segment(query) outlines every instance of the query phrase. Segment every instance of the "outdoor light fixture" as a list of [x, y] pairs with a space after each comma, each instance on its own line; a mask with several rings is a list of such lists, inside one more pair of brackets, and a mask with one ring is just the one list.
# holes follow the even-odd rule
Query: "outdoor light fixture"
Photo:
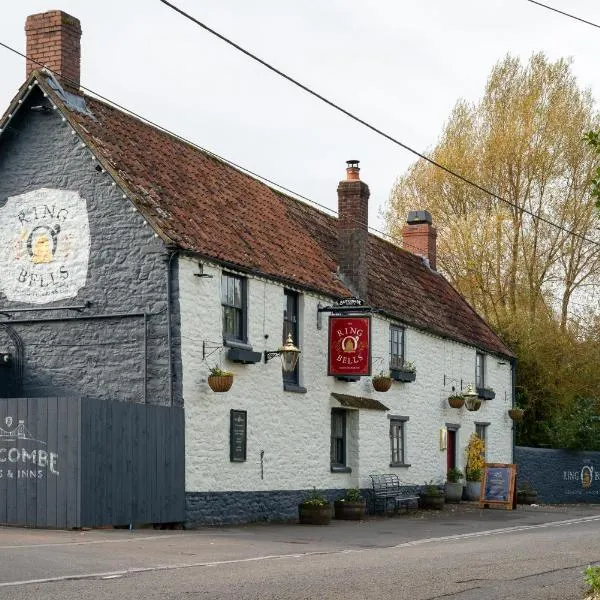
[[465, 407], [470, 411], [476, 411], [480, 408], [481, 404], [481, 398], [479, 397], [477, 392], [474, 388], [473, 384], [469, 384], [466, 389], [463, 395], [465, 402]]
[[277, 356], [281, 356], [282, 367], [285, 372], [290, 372], [294, 370], [301, 352], [294, 344], [291, 334], [288, 334], [285, 344], [276, 351], [264, 351], [264, 359], [266, 364], [271, 359]]

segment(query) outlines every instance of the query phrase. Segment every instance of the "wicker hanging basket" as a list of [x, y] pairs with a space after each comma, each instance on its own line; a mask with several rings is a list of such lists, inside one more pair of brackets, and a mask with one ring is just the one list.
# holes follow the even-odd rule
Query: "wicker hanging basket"
[[452, 395], [448, 397], [448, 402], [451, 408], [460, 409], [464, 404], [464, 397], [461, 395]]
[[508, 410], [509, 417], [514, 421], [521, 421], [523, 418], [524, 414], [524, 410], [520, 408], [512, 408]]
[[214, 392], [225, 392], [229, 391], [232, 386], [233, 382], [233, 375], [210, 375], [208, 378], [208, 384]]
[[372, 383], [375, 390], [379, 392], [386, 392], [390, 389], [392, 380], [391, 381], [391, 377], [377, 377], [372, 379]]

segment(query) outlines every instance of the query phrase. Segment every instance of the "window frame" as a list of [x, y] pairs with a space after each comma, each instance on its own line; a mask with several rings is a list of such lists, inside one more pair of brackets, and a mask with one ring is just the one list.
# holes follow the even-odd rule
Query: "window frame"
[[[389, 433], [390, 447], [390, 467], [408, 467], [411, 465], [406, 460], [407, 446], [406, 439], [407, 430], [406, 423], [410, 420], [408, 416], [392, 415], [387, 415], [390, 423]], [[400, 460], [394, 460], [395, 456], [395, 446], [397, 446], [400, 454], [398, 457]], [[400, 432], [400, 437], [396, 434]]]
[[[330, 448], [330, 464], [332, 472], [348, 472], [349, 470], [347, 463], [347, 444], [348, 440], [347, 431], [347, 410], [340, 408], [331, 408], [331, 425]], [[342, 422], [341, 425], [342, 435], [340, 436], [334, 435], [334, 416], [340, 417]], [[339, 457], [336, 452], [341, 449], [341, 457]], [[339, 458], [343, 459], [341, 461], [333, 460]], [[338, 442], [342, 442], [340, 446], [338, 446]]]
[[[391, 324], [389, 330], [389, 363], [390, 369], [402, 369], [405, 361], [405, 344], [406, 328], [400, 325], [395, 324]], [[400, 340], [394, 338], [399, 337], [395, 334], [399, 334]], [[399, 353], [394, 351], [395, 349], [399, 349]]]
[[[488, 429], [490, 425], [490, 422], [475, 422], [475, 432], [484, 442], [484, 451], [483, 455], [484, 461], [487, 457], [488, 453]], [[480, 431], [483, 432], [483, 435], [480, 435]]]
[[481, 389], [485, 387], [485, 354], [482, 352], [476, 351], [475, 372], [475, 386], [477, 389]]
[[[224, 270], [221, 275], [221, 288], [220, 292], [221, 296], [222, 334], [224, 342], [232, 341], [235, 342], [247, 343], [247, 278]], [[227, 290], [224, 294], [224, 283], [229, 280], [239, 281], [241, 289], [240, 307], [227, 302]], [[226, 332], [226, 309], [233, 309], [236, 313], [240, 332], [239, 336]]]
[[[282, 344], [286, 341], [289, 333], [291, 333], [295, 345], [300, 349], [299, 332], [299, 323], [300, 317], [299, 313], [300, 305], [300, 294], [292, 290], [285, 289], [284, 295], [283, 332]], [[284, 385], [284, 389], [291, 388], [287, 391], [296, 391], [299, 387], [299, 369], [301, 354], [293, 371], [287, 372], [282, 369], [282, 376]]]

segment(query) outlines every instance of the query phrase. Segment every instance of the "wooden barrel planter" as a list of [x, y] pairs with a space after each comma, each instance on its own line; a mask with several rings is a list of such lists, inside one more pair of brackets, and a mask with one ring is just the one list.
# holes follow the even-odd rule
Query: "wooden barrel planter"
[[334, 515], [336, 519], [347, 520], [361, 520], [364, 518], [366, 511], [366, 500], [357, 501], [337, 500], [334, 503]]
[[321, 505], [302, 503], [298, 505], [299, 517], [299, 524], [318, 525], [326, 525], [330, 523], [331, 517], [331, 505], [328, 503]]
[[211, 389], [215, 392], [225, 392], [229, 391], [232, 386], [233, 382], [233, 375], [210, 375], [208, 378], [208, 384]]

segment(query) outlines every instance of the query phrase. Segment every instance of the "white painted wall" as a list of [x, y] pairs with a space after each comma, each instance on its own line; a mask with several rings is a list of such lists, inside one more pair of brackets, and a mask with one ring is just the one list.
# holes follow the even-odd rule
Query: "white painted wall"
[[[442, 482], [445, 478], [447, 452], [440, 450], [440, 429], [448, 423], [460, 425], [458, 437], [458, 459], [460, 467], [464, 467], [464, 448], [477, 422], [488, 422], [488, 462], [511, 462], [512, 422], [506, 414], [512, 403], [510, 362], [492, 355], [486, 355], [486, 383], [496, 391], [496, 398], [483, 404], [478, 412], [451, 409], [446, 401], [453, 385], [474, 381], [476, 352], [474, 348], [406, 327], [406, 360], [416, 363], [417, 381], [410, 383], [394, 383], [387, 393], [375, 392], [367, 376], [354, 383], [341, 382], [327, 376], [327, 314], [323, 314], [323, 329], [317, 329], [317, 304], [332, 304], [330, 299], [305, 293], [301, 295], [300, 345], [301, 349], [300, 383], [308, 389], [306, 394], [283, 392], [280, 361], [243, 365], [226, 361], [227, 348], [222, 348], [220, 290], [221, 268], [204, 264], [204, 272], [213, 278], [193, 277], [198, 272], [197, 261], [181, 258], [179, 265], [179, 281], [182, 339], [183, 385], [186, 425], [186, 491], [250, 491], [288, 489], [370, 487], [369, 473], [396, 472], [404, 483], [421, 484], [432, 479]], [[284, 287], [273, 282], [248, 278], [249, 341], [257, 352], [279, 348], [282, 338]], [[375, 398], [390, 408], [388, 412], [361, 409], [349, 422], [348, 460], [353, 473], [330, 473], [330, 409], [339, 405], [330, 392], [336, 392]], [[229, 461], [229, 409], [248, 410], [247, 462], [235, 463]], [[408, 416], [406, 454], [410, 467], [390, 468], [389, 414]], [[388, 368], [389, 321], [374, 315], [372, 324], [373, 372]], [[214, 393], [206, 383], [209, 368], [220, 362], [221, 367], [235, 372], [234, 387], [227, 393]], [[261, 480], [260, 452], [264, 450], [264, 476]], [[207, 342], [207, 357], [203, 359], [203, 342]]]

